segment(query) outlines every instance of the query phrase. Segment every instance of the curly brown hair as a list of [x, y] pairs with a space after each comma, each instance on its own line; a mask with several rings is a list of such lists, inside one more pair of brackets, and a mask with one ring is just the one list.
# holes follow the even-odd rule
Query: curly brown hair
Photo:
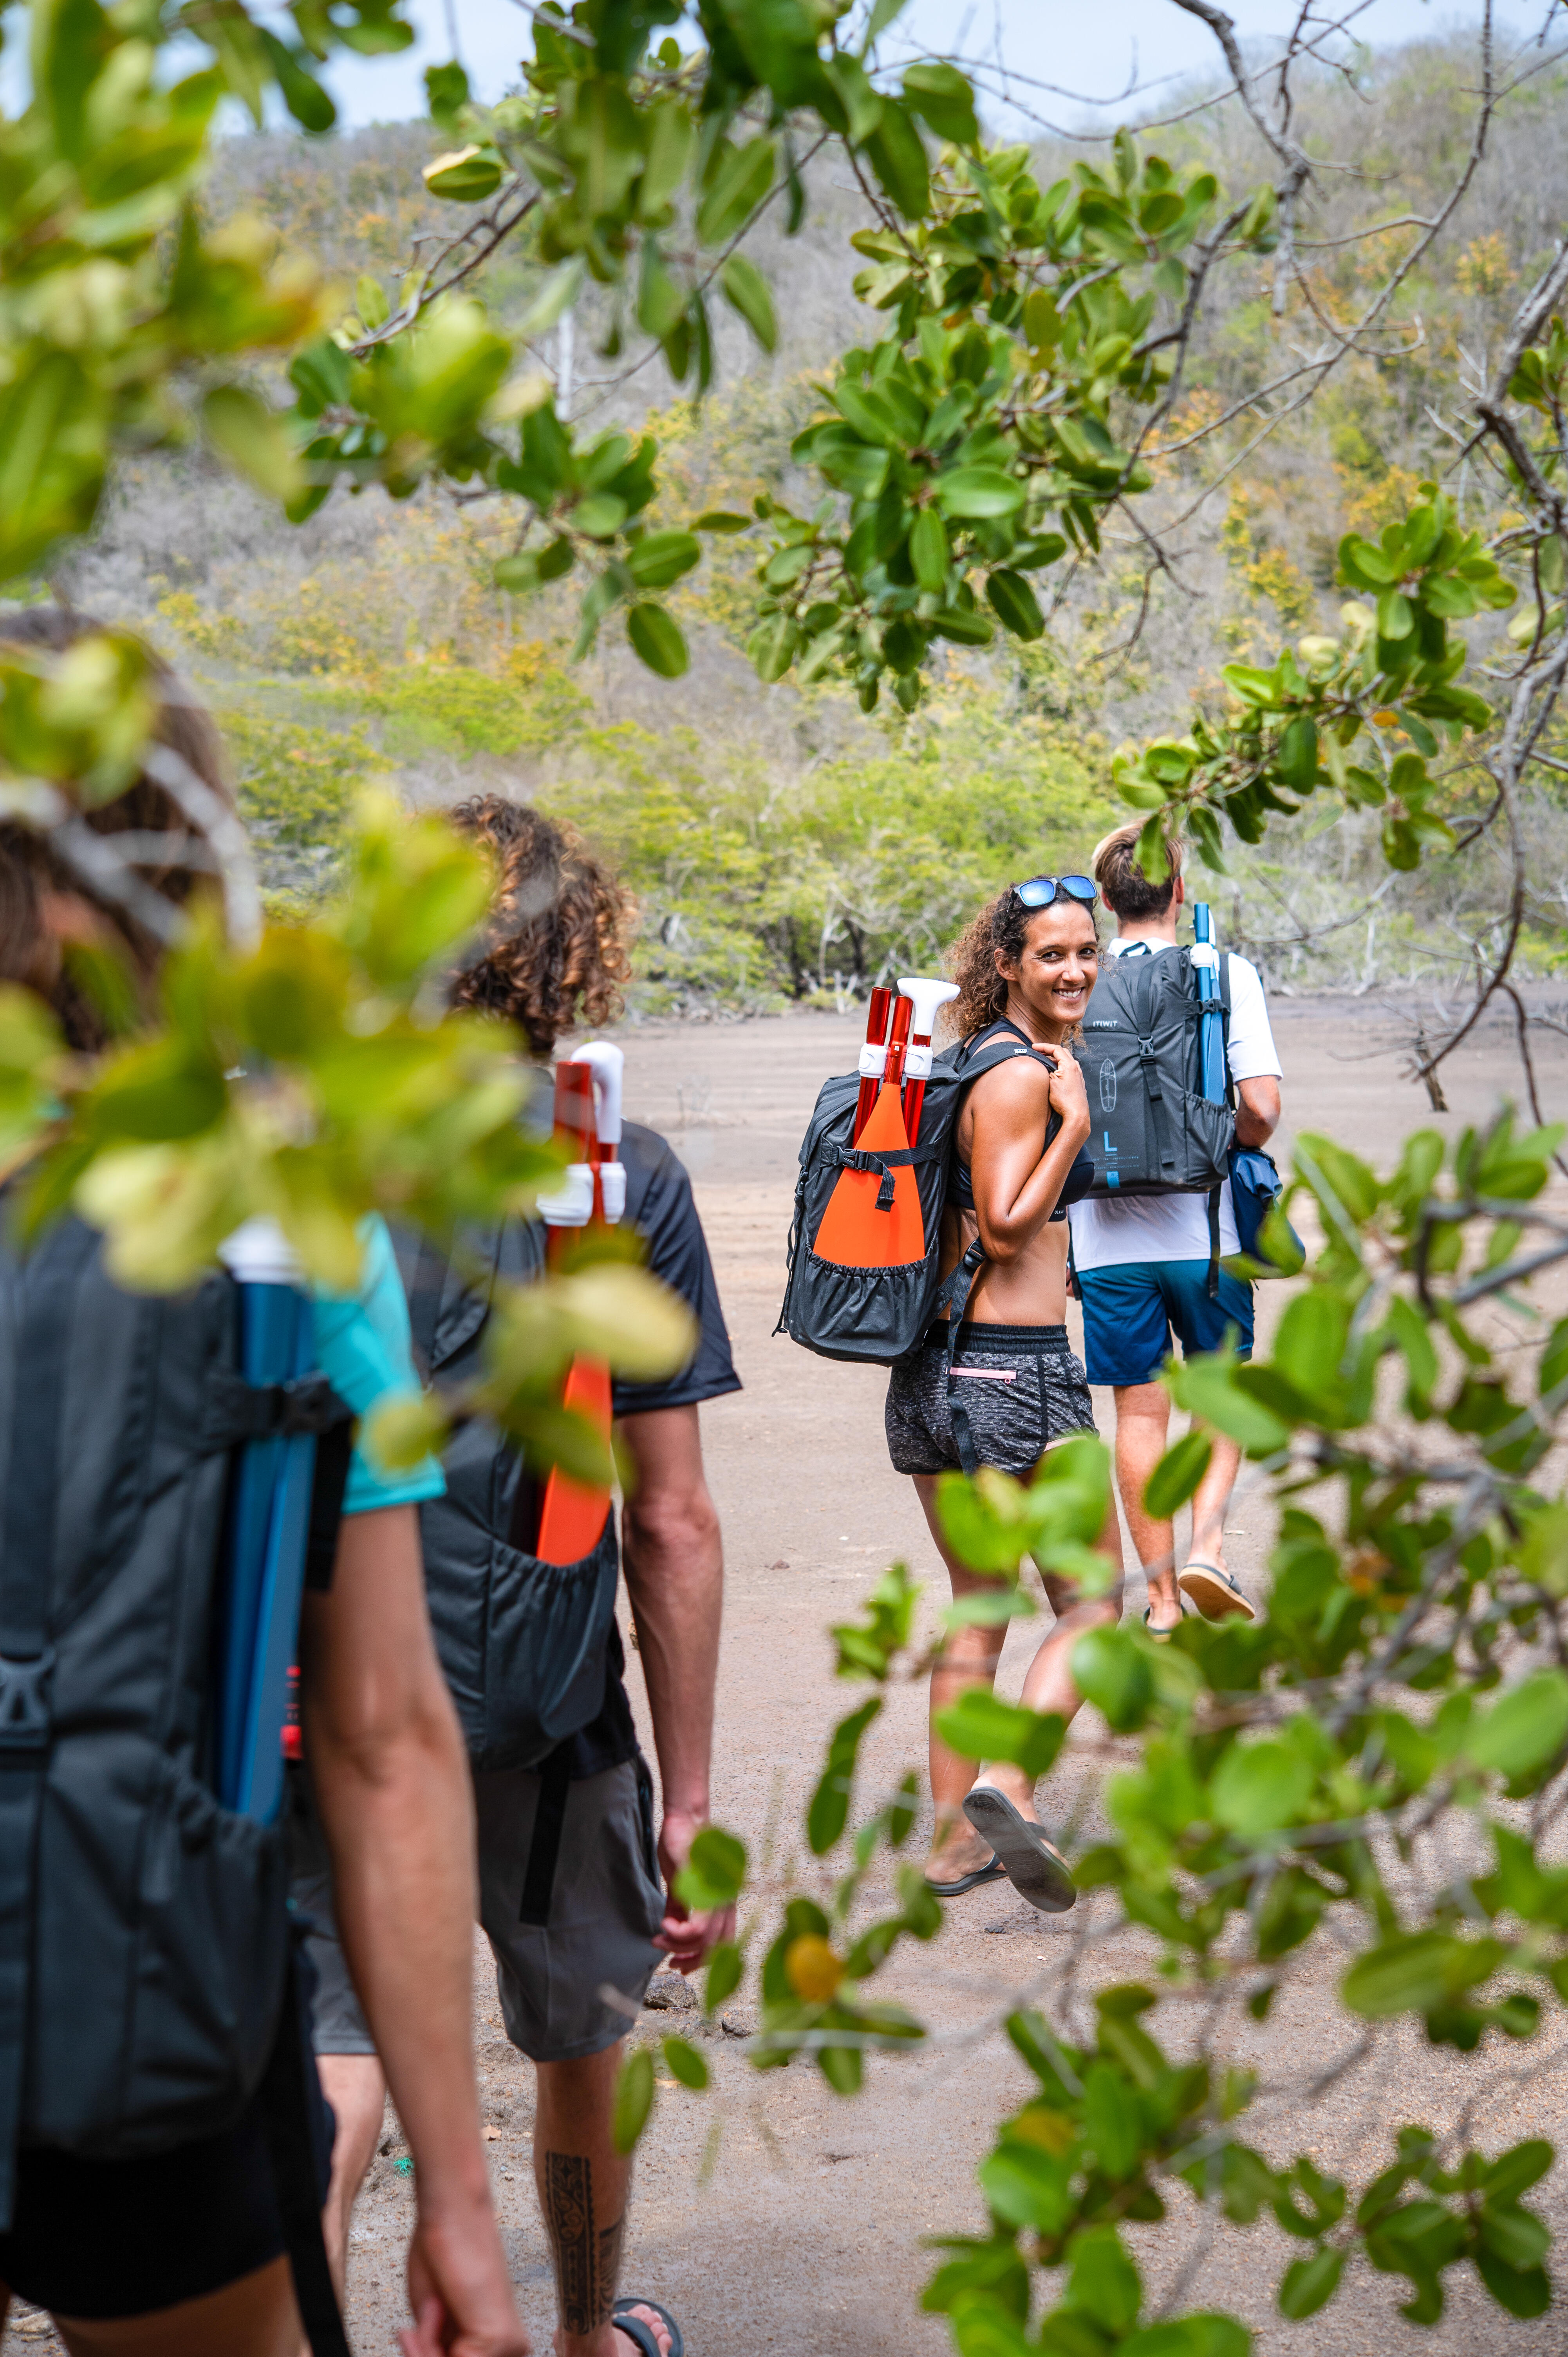
[[[95, 952], [121, 969], [130, 998], [118, 1016], [150, 1008], [165, 940], [135, 914], [135, 901], [115, 897], [65, 856], [48, 834], [15, 819], [0, 820], [0, 983], [20, 983], [48, 1002], [70, 1047], [91, 1053], [107, 1045], [111, 1031], [102, 976], [94, 987], [82, 952]], [[127, 878], [139, 884], [144, 907], [152, 894], [181, 909], [201, 890], [213, 888], [218, 868], [205, 837], [172, 793], [144, 771], [111, 800], [81, 809], [81, 824], [94, 835], [134, 837], [135, 852], [126, 863]], [[156, 699], [153, 740], [177, 757], [226, 811], [231, 808], [216, 726], [166, 664], [147, 650], [146, 683]], [[0, 614], [0, 642], [46, 657], [59, 655], [109, 627], [84, 615], [48, 605]]]
[[596, 1027], [618, 1017], [631, 968], [626, 943], [637, 913], [634, 899], [570, 823], [551, 821], [531, 805], [489, 793], [465, 802], [446, 813], [450, 824], [492, 852], [499, 872], [483, 953], [456, 975], [451, 987], [452, 1005], [502, 1015], [519, 1026], [535, 1055], [548, 1056], [559, 1037], [581, 1020]]
[[1015, 963], [1024, 953], [1029, 923], [1041, 911], [1027, 907], [1011, 886], [980, 910], [950, 950], [947, 961], [948, 973], [959, 985], [959, 996], [942, 1011], [949, 1033], [960, 1039], [969, 1039], [1006, 1014], [1009, 983], [997, 968], [998, 953]]

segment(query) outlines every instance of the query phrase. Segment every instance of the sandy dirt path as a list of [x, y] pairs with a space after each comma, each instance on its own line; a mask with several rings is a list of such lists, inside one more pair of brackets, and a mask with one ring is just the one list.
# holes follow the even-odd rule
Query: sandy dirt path
[[[983, 2228], [972, 2175], [993, 2124], [1025, 2097], [1026, 2073], [993, 2025], [1010, 1992], [1058, 1976], [1072, 1938], [1105, 1899], [1053, 1921], [993, 1885], [954, 1905], [940, 1939], [903, 1961], [888, 1988], [943, 2032], [920, 2060], [875, 2061], [859, 2099], [837, 2099], [808, 2065], [757, 2076], [722, 2031], [704, 2043], [714, 2082], [703, 2098], [664, 2084], [639, 2165], [624, 2285], [658, 2294], [682, 2318], [691, 2357], [903, 2357], [949, 2347], [944, 2321], [919, 2314], [917, 2296], [932, 2263], [919, 2237]], [[667, 1134], [692, 1170], [746, 1391], [703, 1412], [709, 1471], [725, 1525], [728, 1580], [714, 1808], [780, 1876], [800, 1859], [799, 1821], [829, 1727], [856, 1695], [832, 1679], [828, 1624], [851, 1613], [886, 1562], [902, 1555], [927, 1582], [941, 1577], [910, 1487], [887, 1469], [878, 1374], [819, 1361], [774, 1338], [798, 1143], [820, 1080], [854, 1063], [859, 1030], [849, 1019], [807, 1017], [727, 1026], [627, 1030], [628, 1112]], [[1334, 2170], [1370, 2172], [1400, 2121], [1445, 2127], [1479, 2094], [1478, 2130], [1492, 2149], [1527, 2133], [1558, 2136], [1568, 2058], [1568, 2022], [1557, 2021], [1527, 2049], [1489, 2043], [1472, 2061], [1397, 2034], [1312, 2107], [1299, 2101], [1307, 2081], [1350, 2041], [1333, 2004], [1338, 1965], [1326, 1952], [1251, 2040], [1251, 2057], [1286, 2084], [1254, 2126], [1276, 2158], [1304, 2148]], [[1559, 2352], [1563, 2309], [1528, 2326], [1510, 2324], [1468, 2279], [1436, 2333], [1422, 2333], [1397, 2316], [1402, 2283], [1356, 2271], [1328, 2311], [1296, 2328], [1273, 2315], [1273, 2290], [1289, 2254], [1273, 2225], [1222, 2229], [1208, 2253], [1199, 2213], [1179, 2190], [1165, 2226], [1136, 2230], [1141, 2266], [1155, 2288], [1192, 2265], [1187, 2304], [1233, 2309], [1262, 2330], [1262, 2349], [1328, 2357]], [[1480, 1121], [1518, 1081], [1506, 1030], [1487, 1030], [1444, 1071], [1450, 1112], [1435, 1115], [1401, 1073], [1396, 1028], [1348, 1005], [1284, 1001], [1274, 1009], [1285, 1080], [1286, 1131], [1320, 1128], [1385, 1165], [1411, 1129]], [[524, 2311], [539, 2349], [549, 2348], [553, 2299], [531, 2176], [532, 2073], [504, 2041], [487, 1957], [477, 1955], [476, 2022], [500, 2213]], [[350, 2328], [359, 2352], [394, 2350], [412, 2180], [392, 2120], [355, 2225]], [[1044, 1813], [1094, 1830], [1097, 1787], [1120, 1749], [1088, 1709], [1041, 1795]], [[867, 1756], [868, 1787], [924, 1760], [924, 1695], [895, 1693]], [[1271, 1543], [1271, 1519], [1257, 1497], [1238, 1505], [1231, 1525], [1233, 1566], [1255, 1588]], [[1147, 1972], [1153, 1950], [1127, 1938], [1093, 1964], [1100, 1980]], [[1568, 1052], [1544, 1056], [1539, 1078], [1548, 1111], [1568, 1112]], [[1012, 1631], [999, 1687], [1015, 1695], [1032, 1641], [1026, 1624]], [[5, 2352], [50, 2346], [26, 2318], [5, 2335]], [[1277, 1318], [1286, 1287], [1260, 1289], [1262, 1332]], [[1560, 2232], [1568, 2232], [1562, 2170], [1546, 2190]], [[665, 2013], [645, 2015], [648, 2035], [676, 2023]], [[931, 1587], [923, 1609], [929, 1628], [941, 1598]]]

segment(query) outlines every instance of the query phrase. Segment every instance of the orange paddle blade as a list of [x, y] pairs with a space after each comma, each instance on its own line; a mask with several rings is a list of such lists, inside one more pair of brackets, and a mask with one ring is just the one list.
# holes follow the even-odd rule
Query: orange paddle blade
[[[609, 1491], [579, 1484], [557, 1467], [548, 1476], [541, 1509], [535, 1553], [539, 1559], [560, 1566], [578, 1562], [592, 1552], [599, 1541], [610, 1506]], [[611, 1424], [611, 1392], [609, 1370], [603, 1361], [577, 1358], [569, 1370], [561, 1404], [592, 1422], [607, 1438]]]
[[[925, 1257], [926, 1240], [918, 1183], [912, 1168], [905, 1164], [893, 1172], [893, 1203], [889, 1211], [877, 1211], [876, 1200], [883, 1182], [876, 1173], [846, 1169], [841, 1173], [812, 1243], [816, 1255], [843, 1267], [885, 1268], [917, 1263]], [[871, 1153], [902, 1150], [908, 1146], [898, 1085], [885, 1081], [868, 1121], [856, 1142], [859, 1150]]]

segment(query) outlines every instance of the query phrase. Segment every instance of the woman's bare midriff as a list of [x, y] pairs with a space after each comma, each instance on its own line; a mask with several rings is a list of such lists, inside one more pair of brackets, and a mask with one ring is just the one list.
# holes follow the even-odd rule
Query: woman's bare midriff
[[[967, 1319], [1015, 1326], [1062, 1325], [1066, 1318], [1069, 1223], [1047, 1221], [1011, 1264], [983, 1262], [971, 1289], [964, 1313]], [[944, 1279], [980, 1233], [976, 1212], [944, 1206], [941, 1233], [940, 1273]], [[972, 1168], [976, 1113], [972, 1095], [960, 1115], [955, 1144], [960, 1159]], [[1046, 1153], [1045, 1126], [1041, 1127], [1039, 1155]]]
[[[1047, 1223], [1012, 1264], [983, 1263], [972, 1285], [964, 1311], [966, 1319], [1015, 1326], [1062, 1325], [1066, 1322], [1068, 1224], [1065, 1221]], [[979, 1233], [976, 1213], [947, 1207], [942, 1217], [940, 1270], [946, 1277]]]

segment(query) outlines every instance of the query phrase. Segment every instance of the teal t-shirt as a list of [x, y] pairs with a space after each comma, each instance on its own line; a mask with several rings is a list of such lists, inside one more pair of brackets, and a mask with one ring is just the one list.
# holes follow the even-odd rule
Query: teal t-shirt
[[[337, 1393], [361, 1421], [387, 1396], [420, 1398], [422, 1390], [413, 1367], [407, 1306], [390, 1235], [381, 1216], [372, 1214], [360, 1227], [365, 1249], [360, 1286], [352, 1292], [339, 1293], [312, 1288], [317, 1361]], [[446, 1485], [439, 1464], [429, 1456], [413, 1469], [394, 1473], [377, 1469], [355, 1439], [342, 1511], [350, 1515], [400, 1504], [415, 1503], [444, 1494]]]

